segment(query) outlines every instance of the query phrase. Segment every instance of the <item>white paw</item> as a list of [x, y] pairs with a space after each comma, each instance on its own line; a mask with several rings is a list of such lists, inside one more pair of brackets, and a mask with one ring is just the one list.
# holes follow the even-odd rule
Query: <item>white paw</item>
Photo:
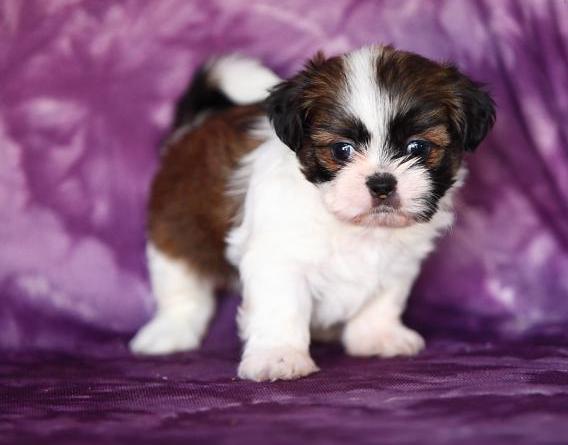
[[259, 382], [264, 381], [288, 380], [297, 379], [306, 376], [319, 370], [310, 356], [308, 352], [301, 351], [293, 348], [285, 347], [275, 347], [277, 348], [245, 352], [239, 366], [238, 375], [241, 379], [246, 379]]
[[367, 326], [363, 326], [355, 324], [346, 326], [343, 337], [343, 343], [348, 354], [355, 356], [378, 356], [387, 358], [398, 356], [413, 356], [420, 352], [425, 346], [424, 339], [416, 332], [406, 327], [400, 323], [396, 322], [369, 330]]
[[162, 355], [195, 349], [199, 346], [201, 339], [202, 332], [196, 332], [190, 321], [185, 317], [170, 311], [169, 313], [158, 313], [153, 319], [140, 329], [133, 339], [129, 343], [130, 351], [136, 354], [151, 355]]

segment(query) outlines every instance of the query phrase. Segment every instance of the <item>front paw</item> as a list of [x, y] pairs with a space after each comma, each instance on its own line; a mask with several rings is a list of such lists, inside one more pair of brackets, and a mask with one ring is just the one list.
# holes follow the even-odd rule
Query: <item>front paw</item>
[[142, 355], [164, 355], [182, 351], [186, 351], [195, 349], [199, 346], [202, 332], [197, 332], [188, 319], [175, 312], [170, 313], [158, 314], [138, 332], [130, 342], [129, 347], [132, 353]]
[[348, 324], [345, 328], [343, 336], [343, 343], [347, 353], [353, 356], [378, 356], [388, 358], [398, 356], [413, 356], [420, 352], [425, 346], [424, 340], [417, 332], [406, 327], [399, 322], [393, 322], [370, 330], [368, 326], [353, 324]]
[[238, 368], [238, 378], [252, 380], [258, 382], [264, 381], [291, 380], [300, 378], [306, 376], [319, 370], [307, 351], [306, 352], [290, 347], [274, 347], [276, 348], [265, 349], [245, 352]]

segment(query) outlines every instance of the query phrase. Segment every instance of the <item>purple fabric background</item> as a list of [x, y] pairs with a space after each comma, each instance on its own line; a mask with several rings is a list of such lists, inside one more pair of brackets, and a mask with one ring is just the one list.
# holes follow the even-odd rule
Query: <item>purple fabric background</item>
[[[208, 440], [218, 443], [339, 443], [563, 443], [568, 435], [568, 338], [564, 332], [568, 317], [568, 8], [567, 0], [432, 1], [280, 0], [159, 0], [0, 0], [0, 348], [11, 349], [0, 357], [0, 443], [164, 443]], [[426, 353], [413, 360], [353, 360], [334, 348], [316, 348], [315, 355], [324, 371], [301, 382], [260, 385], [233, 381], [239, 349], [234, 322], [236, 296], [226, 297], [203, 351], [165, 359], [139, 360], [126, 355], [126, 341], [154, 310], [144, 265], [144, 211], [148, 184], [156, 167], [158, 148], [171, 119], [173, 104], [198, 64], [212, 54], [234, 50], [259, 57], [283, 76], [293, 73], [318, 48], [332, 54], [373, 42], [386, 42], [439, 59], [450, 59], [478, 80], [488, 83], [499, 107], [496, 128], [469, 162], [471, 173], [460, 199], [457, 224], [427, 263], [412, 298], [408, 319], [432, 340]], [[52, 352], [76, 354], [64, 359]]]
[[564, 354], [542, 342], [493, 347], [456, 343], [433, 343], [425, 353], [413, 360], [385, 360], [365, 361], [349, 359], [336, 350], [316, 349], [314, 355], [325, 371], [303, 380], [262, 385], [234, 380], [235, 363], [238, 357], [235, 348], [188, 354], [171, 359], [132, 360], [127, 357], [92, 359], [43, 355], [4, 357], [0, 372], [0, 380], [12, 382], [0, 390], [0, 444], [71, 444], [162, 445], [187, 444], [286, 445], [375, 444], [514, 445], [565, 444], [568, 433], [568, 350], [566, 337], [563, 342]]
[[331, 54], [372, 42], [386, 42], [439, 59], [451, 59], [477, 79], [488, 83], [498, 103], [497, 128], [470, 161], [471, 171], [456, 226], [429, 261], [415, 293], [412, 312], [427, 324], [455, 323], [447, 310], [460, 318], [499, 320], [498, 329], [508, 333], [522, 332], [547, 322], [562, 322], [568, 319], [568, 217], [568, 64], [568, 4], [564, 1], [431, 2], [409, 1], [325, 1], [290, 0], [281, 2], [243, 1], [35, 1], [3, 0], [0, 6], [0, 297], [1, 346], [15, 348], [76, 349], [100, 337], [131, 334], [150, 316], [153, 306], [143, 265], [144, 211], [148, 183], [156, 166], [157, 148], [171, 119], [172, 106], [196, 66], [211, 54], [235, 50], [259, 57], [284, 76], [291, 73], [320, 47]]
[[568, 126], [568, 3], [564, 1], [347, 1], [290, 0], [275, 2], [252, 0], [187, 1], [183, 0], [122, 1], [1, 0], [0, 7], [0, 295], [1, 347], [74, 350], [101, 338], [112, 351], [120, 345], [108, 343], [116, 334], [128, 336], [150, 317], [153, 307], [144, 266], [144, 211], [148, 184], [156, 166], [157, 148], [171, 119], [172, 106], [197, 65], [210, 54], [236, 50], [260, 58], [284, 76], [291, 73], [320, 47], [330, 54], [355, 48], [368, 42], [387, 42], [438, 59], [452, 59], [475, 78], [488, 83], [497, 100], [498, 118], [495, 130], [470, 161], [471, 171], [459, 210], [458, 223], [431, 258], [414, 293], [412, 315], [427, 325], [456, 325], [476, 327], [478, 320], [492, 320], [491, 326], [506, 334], [524, 332], [542, 324], [568, 320]]

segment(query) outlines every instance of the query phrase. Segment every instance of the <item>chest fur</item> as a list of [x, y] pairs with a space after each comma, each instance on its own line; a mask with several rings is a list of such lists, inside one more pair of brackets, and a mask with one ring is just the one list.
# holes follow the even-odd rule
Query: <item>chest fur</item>
[[263, 254], [262, 266], [272, 261], [280, 266], [284, 263], [299, 276], [293, 277], [306, 285], [312, 299], [312, 325], [326, 327], [349, 319], [371, 298], [375, 297], [394, 283], [412, 281], [415, 277], [421, 261], [432, 249], [436, 235], [453, 221], [451, 211], [439, 211], [430, 222], [403, 228], [363, 227], [341, 222], [325, 208], [318, 189], [303, 177], [293, 154], [282, 147], [267, 144], [256, 151], [240, 171], [241, 190], [246, 190], [242, 216], [235, 223], [227, 238], [227, 257], [237, 268], [248, 252], [255, 250]]
[[421, 262], [433, 246], [436, 230], [430, 230], [426, 227], [399, 229], [361, 229], [342, 226], [328, 231], [322, 230], [321, 255], [306, 275], [307, 280], [313, 299], [313, 325], [326, 327], [349, 319], [369, 300], [401, 282], [413, 281]]

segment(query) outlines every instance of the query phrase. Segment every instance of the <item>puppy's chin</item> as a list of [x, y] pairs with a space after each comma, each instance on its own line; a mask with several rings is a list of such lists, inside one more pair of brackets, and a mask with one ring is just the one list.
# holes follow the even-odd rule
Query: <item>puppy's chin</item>
[[409, 226], [416, 223], [416, 220], [410, 216], [398, 210], [392, 210], [372, 209], [369, 211], [357, 216], [351, 220], [351, 223], [362, 226], [375, 227], [379, 227], [400, 228]]
[[[323, 193], [323, 201], [325, 206], [330, 213], [339, 220], [345, 223], [365, 227], [404, 228], [418, 223], [423, 220], [406, 205], [400, 203], [399, 197], [393, 205], [378, 205], [374, 203], [369, 193], [364, 185], [360, 187], [349, 190], [349, 193], [345, 193], [345, 188], [336, 187], [337, 184], [327, 184], [322, 187]], [[411, 199], [410, 204], [414, 204], [414, 211], [423, 209]]]
[[377, 208], [373, 208], [366, 212], [358, 215], [350, 220], [352, 224], [371, 227], [402, 228], [418, 223], [416, 219], [410, 215], [404, 212], [390, 208], [383, 208], [379, 207]]
[[420, 218], [405, 209], [405, 206], [394, 206], [383, 205], [373, 206], [372, 201], [368, 193], [364, 192], [358, 195], [356, 194], [350, 196], [349, 199], [338, 199], [334, 193], [324, 194], [324, 203], [330, 213], [343, 222], [355, 225], [369, 227], [402, 228], [407, 227], [420, 222]]

